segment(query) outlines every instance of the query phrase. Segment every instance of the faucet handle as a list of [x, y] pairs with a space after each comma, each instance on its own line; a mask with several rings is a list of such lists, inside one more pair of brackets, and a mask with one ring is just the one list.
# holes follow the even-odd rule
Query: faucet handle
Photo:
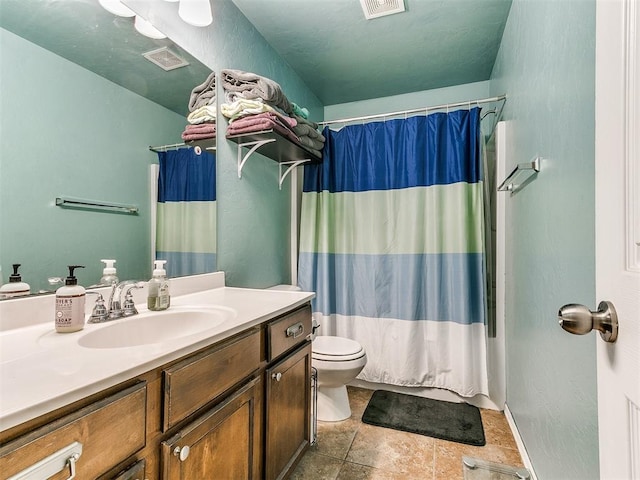
[[90, 323], [100, 323], [105, 321], [108, 317], [108, 313], [103, 296], [97, 292], [85, 292], [88, 294], [94, 294], [98, 296], [94, 305], [92, 313], [88, 321]]
[[125, 294], [125, 298], [123, 304], [123, 316], [131, 316], [137, 314], [138, 312], [135, 305], [131, 291], [133, 289], [141, 288], [144, 286], [144, 282], [138, 282], [127, 289]]

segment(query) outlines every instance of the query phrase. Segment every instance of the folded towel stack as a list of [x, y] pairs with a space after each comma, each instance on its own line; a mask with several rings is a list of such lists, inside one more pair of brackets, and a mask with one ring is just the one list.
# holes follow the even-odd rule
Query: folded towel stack
[[284, 121], [280, 116], [270, 112], [260, 113], [261, 114], [250, 115], [234, 121], [230, 124], [227, 130], [227, 135], [235, 135], [272, 129], [277, 131], [282, 135], [288, 138], [295, 143], [299, 142], [299, 137], [293, 131], [289, 123]]
[[283, 93], [279, 84], [272, 80], [250, 72], [246, 72], [239, 70], [223, 69], [221, 73], [221, 78], [224, 90], [228, 92], [237, 92], [242, 97], [248, 99], [260, 98], [265, 101], [279, 108], [289, 115], [293, 115], [293, 106], [288, 99]]
[[193, 88], [189, 101], [189, 111], [192, 112], [203, 106], [215, 104], [216, 102], [216, 77], [215, 72], [212, 72], [203, 83]]
[[308, 110], [290, 101], [282, 91], [280, 85], [272, 80], [250, 72], [228, 69], [222, 69], [221, 74], [222, 85], [225, 92], [225, 102], [221, 106], [221, 113], [230, 120], [226, 136], [230, 136], [272, 129], [305, 149], [317, 157], [321, 157], [325, 139], [318, 131], [318, 125], [314, 122], [307, 120]]
[[216, 96], [216, 76], [213, 71], [203, 83], [193, 88], [189, 99], [189, 103], [188, 107], [190, 112], [187, 118], [188, 124], [182, 134], [182, 139], [186, 141], [201, 140], [215, 138], [217, 129], [216, 128], [217, 103]]
[[215, 138], [217, 129], [215, 123], [203, 123], [201, 124], [190, 124], [186, 126], [184, 131], [182, 134], [182, 139], [186, 141], [200, 140], [205, 139], [211, 138]]

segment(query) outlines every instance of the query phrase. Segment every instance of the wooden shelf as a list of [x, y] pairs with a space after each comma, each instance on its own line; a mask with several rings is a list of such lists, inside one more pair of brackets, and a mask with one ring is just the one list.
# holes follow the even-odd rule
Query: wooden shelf
[[269, 143], [265, 143], [259, 147], [259, 153], [279, 163], [306, 160], [317, 163], [321, 162], [322, 158], [313, 153], [302, 146], [297, 144], [273, 130], [263, 130], [265, 131], [254, 132], [243, 134], [227, 136], [226, 138], [236, 143], [240, 146], [247, 146], [254, 145], [260, 142], [271, 140]]
[[[290, 172], [297, 167], [306, 163], [320, 163], [323, 159], [302, 146], [283, 136], [275, 130], [266, 130], [236, 135], [227, 135], [226, 138], [237, 144], [237, 164], [238, 178], [242, 178], [242, 170], [249, 157], [256, 151], [262, 155], [279, 163], [279, 188], [282, 188], [283, 181]], [[242, 150], [243, 146], [249, 148], [248, 152], [242, 156]]]

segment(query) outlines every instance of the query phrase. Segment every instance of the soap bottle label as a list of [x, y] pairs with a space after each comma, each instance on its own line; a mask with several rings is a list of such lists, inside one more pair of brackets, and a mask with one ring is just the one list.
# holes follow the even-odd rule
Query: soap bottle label
[[158, 297], [159, 308], [163, 309], [167, 309], [170, 305], [169, 285], [166, 281], [160, 285], [159, 292], [159, 299]]
[[56, 314], [55, 323], [56, 329], [59, 329], [63, 331], [73, 331], [82, 329], [84, 326], [85, 304], [85, 299], [84, 295], [79, 295], [75, 296], [60, 296], [56, 297]]

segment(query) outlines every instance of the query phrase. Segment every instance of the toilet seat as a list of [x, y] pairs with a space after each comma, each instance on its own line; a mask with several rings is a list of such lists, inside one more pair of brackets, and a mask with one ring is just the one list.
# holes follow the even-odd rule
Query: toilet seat
[[362, 346], [356, 341], [342, 337], [322, 336], [318, 336], [312, 343], [312, 358], [318, 360], [333, 362], [344, 362], [352, 360], [356, 360], [365, 356], [365, 352]]

